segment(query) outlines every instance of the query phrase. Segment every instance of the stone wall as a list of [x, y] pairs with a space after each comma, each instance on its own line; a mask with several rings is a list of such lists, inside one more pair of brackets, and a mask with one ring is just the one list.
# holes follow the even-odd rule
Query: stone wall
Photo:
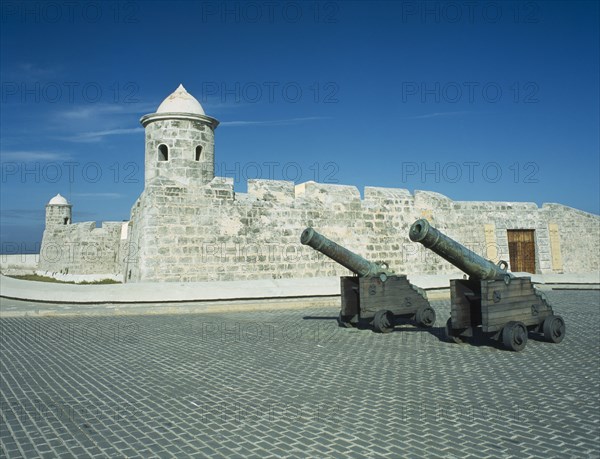
[[121, 276], [123, 271], [122, 262], [122, 250], [127, 241], [121, 241], [123, 222], [103, 222], [101, 227], [97, 227], [96, 222], [83, 222], [80, 223], [47, 227], [44, 231], [37, 272], [41, 274], [64, 278], [65, 275], [105, 274], [113, 279], [117, 275]]
[[[546, 204], [540, 209], [533, 203], [489, 202], [456, 202], [436, 193], [417, 190], [414, 194], [402, 189], [365, 187], [363, 200], [357, 188], [350, 186], [321, 184], [309, 182], [294, 186], [293, 182], [258, 180], [249, 180], [247, 193], [234, 193], [232, 180], [218, 177], [206, 186], [183, 185], [165, 178], [151, 180], [132, 210], [132, 229], [127, 242], [133, 250], [127, 257], [126, 273], [129, 281], [191, 281], [332, 276], [349, 274], [347, 270], [298, 242], [303, 228], [311, 226], [326, 236], [370, 260], [387, 262], [398, 273], [432, 274], [457, 272], [456, 268], [420, 245], [408, 240], [408, 229], [417, 218], [426, 217], [437, 228], [481, 255], [494, 260], [509, 259], [507, 229], [535, 229], [537, 273], [594, 271], [599, 267], [600, 217], [556, 204]], [[580, 234], [580, 227], [588, 228], [585, 235]]]
[[561, 251], [550, 260], [553, 265], [552, 272], [564, 272], [568, 273], [587, 272], [600, 272], [600, 225], [598, 216], [558, 204], [543, 204], [541, 211], [546, 217], [550, 230], [550, 238], [556, 237], [551, 233], [556, 233], [558, 241], [548, 241], [552, 244], [560, 246]]
[[363, 199], [354, 186], [321, 184], [310, 182], [297, 185], [284, 181], [249, 180], [247, 193], [234, 193], [232, 179], [217, 177], [205, 186], [187, 185], [161, 176], [148, 181], [145, 190], [133, 206], [130, 223], [106, 222], [99, 229], [94, 222], [49, 226], [44, 233], [38, 271], [52, 276], [105, 274], [131, 281], [162, 281], [177, 282], [330, 276], [349, 275], [347, 270], [314, 250], [299, 243], [300, 234], [309, 225], [330, 239], [373, 261], [386, 261], [397, 273], [418, 274], [459, 273], [456, 268], [432, 252], [408, 239], [408, 229], [416, 219], [424, 217], [444, 233], [492, 261], [509, 260], [507, 229], [535, 229], [535, 261], [537, 273], [590, 272], [600, 270], [600, 217], [558, 204], [545, 204], [540, 208], [534, 203], [497, 202], [457, 202], [435, 192], [417, 191], [413, 194], [403, 189], [365, 187]]

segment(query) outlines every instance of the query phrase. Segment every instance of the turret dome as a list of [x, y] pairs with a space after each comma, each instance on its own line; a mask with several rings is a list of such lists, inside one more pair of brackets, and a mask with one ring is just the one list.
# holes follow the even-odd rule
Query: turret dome
[[185, 89], [181, 83], [178, 88], [161, 103], [156, 112], [157, 114], [162, 113], [188, 113], [200, 115], [206, 115], [200, 103], [191, 95]]
[[48, 205], [69, 205], [69, 204], [65, 197], [64, 197], [59, 193], [48, 202]]

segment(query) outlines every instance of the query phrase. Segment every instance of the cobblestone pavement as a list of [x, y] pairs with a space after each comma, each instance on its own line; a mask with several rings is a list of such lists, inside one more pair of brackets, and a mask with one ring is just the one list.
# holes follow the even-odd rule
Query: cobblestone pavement
[[336, 308], [184, 315], [38, 318], [6, 318], [1, 320], [2, 369], [1, 374], [1, 451], [3, 457], [144, 457], [307, 458], [423, 457], [464, 458], [499, 457], [600, 458], [599, 291], [554, 291], [547, 294], [556, 311], [567, 320], [567, 338], [559, 345], [531, 339], [523, 353], [508, 352], [488, 344], [453, 344], [440, 340], [450, 301], [433, 301], [439, 318], [432, 332], [406, 325], [387, 335], [336, 327]]

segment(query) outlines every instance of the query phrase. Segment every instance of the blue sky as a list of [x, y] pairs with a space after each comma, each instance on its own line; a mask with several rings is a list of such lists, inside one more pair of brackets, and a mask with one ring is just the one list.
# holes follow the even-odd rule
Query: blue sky
[[1, 31], [1, 235], [2, 251], [33, 250], [42, 237], [45, 203], [59, 191], [72, 201], [74, 221], [128, 220], [132, 204], [143, 189], [144, 139], [139, 117], [152, 111], [181, 83], [201, 102], [207, 114], [222, 121], [216, 132], [216, 174], [234, 177], [236, 191], [246, 191], [246, 178], [267, 178], [325, 182], [369, 186], [432, 190], [458, 200], [556, 202], [597, 214], [600, 210], [599, 117], [599, 2], [464, 2], [460, 1], [332, 2], [136, 2], [59, 2], [2, 2]]

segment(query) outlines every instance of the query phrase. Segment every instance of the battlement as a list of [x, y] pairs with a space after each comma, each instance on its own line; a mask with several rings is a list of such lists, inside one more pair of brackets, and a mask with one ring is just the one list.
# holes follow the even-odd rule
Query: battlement
[[571, 213], [583, 217], [589, 218], [595, 221], [598, 217], [597, 215], [577, 209], [572, 207], [557, 203], [544, 203], [542, 206], [542, 210], [549, 212], [560, 212]]
[[295, 200], [295, 188], [294, 183], [290, 181], [276, 180], [251, 179], [247, 181], [248, 196], [257, 200], [274, 201], [289, 204]]
[[378, 187], [366, 186], [364, 189], [364, 201], [382, 201], [398, 203], [406, 203], [414, 201], [414, 196], [406, 189], [394, 188]]
[[[359, 189], [352, 185], [321, 183], [309, 181], [295, 185], [293, 181], [262, 179], [247, 179], [247, 193], [235, 193], [233, 177], [217, 177], [205, 184], [191, 185], [164, 177], [155, 177], [149, 181], [145, 191], [155, 196], [174, 199], [178, 196], [191, 195], [195, 198], [217, 199], [241, 202], [261, 201], [273, 205], [280, 204], [289, 206], [306, 205], [312, 202], [320, 206], [359, 205], [366, 208], [383, 205], [404, 207], [408, 206], [426, 210], [456, 210], [460, 209], [502, 211], [539, 211], [540, 206], [532, 202], [486, 201], [456, 201], [438, 192], [422, 190], [416, 190], [412, 194], [408, 189], [400, 188], [365, 186], [362, 199]], [[596, 216], [557, 203], [545, 203], [540, 208], [550, 210], [555, 209], [577, 212], [595, 217]], [[134, 204], [134, 208], [139, 205], [139, 200]]]

